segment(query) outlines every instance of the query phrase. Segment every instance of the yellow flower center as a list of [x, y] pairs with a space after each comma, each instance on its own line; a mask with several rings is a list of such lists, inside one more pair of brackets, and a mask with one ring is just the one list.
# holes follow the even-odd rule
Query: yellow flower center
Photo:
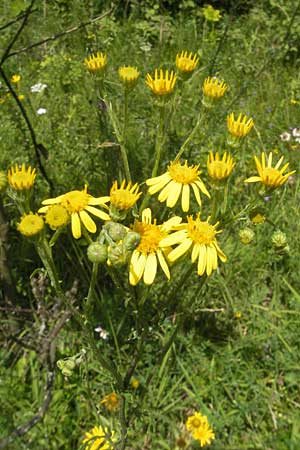
[[269, 180], [271, 183], [278, 178], [278, 176], [281, 176], [281, 174], [277, 169], [270, 167], [266, 167], [263, 171], [263, 178], [267, 185]]
[[84, 210], [85, 208], [88, 204], [89, 200], [89, 196], [86, 191], [86, 189], [82, 191], [75, 190], [65, 194], [62, 199], [61, 204], [70, 214]]
[[199, 165], [195, 166], [189, 166], [187, 165], [187, 161], [185, 161], [184, 165], [181, 165], [180, 162], [171, 163], [171, 164], [168, 169], [170, 175], [173, 180], [179, 183], [184, 184], [190, 184], [198, 179], [199, 171]]
[[136, 80], [139, 76], [139, 71], [134, 67], [130, 67], [121, 67], [119, 70], [119, 74], [120, 78], [124, 81], [132, 81]]
[[144, 254], [147, 254], [155, 252], [158, 250], [160, 241], [166, 236], [166, 233], [162, 232], [161, 228], [155, 224], [146, 224], [142, 222], [136, 221], [134, 227], [134, 231], [141, 235], [141, 240], [137, 248], [137, 251]]
[[198, 216], [195, 220], [189, 215], [188, 220], [187, 230], [189, 236], [195, 243], [208, 245], [215, 240], [216, 231], [214, 227], [207, 222], [202, 222]]
[[69, 215], [65, 207], [61, 205], [52, 205], [54, 206], [50, 206], [46, 214], [45, 219], [47, 223], [48, 223], [50, 227], [55, 229], [60, 227], [64, 225], [68, 222], [69, 218]]
[[131, 208], [136, 202], [138, 198], [136, 194], [134, 194], [127, 190], [123, 189], [118, 189], [110, 193], [110, 200], [111, 204], [117, 208], [117, 209], [124, 210]]
[[195, 428], [197, 428], [201, 426], [201, 421], [197, 418], [193, 418], [191, 422], [191, 425]]
[[37, 234], [42, 230], [44, 226], [44, 222], [41, 216], [34, 214], [30, 213], [22, 217], [21, 221], [18, 226], [18, 229], [20, 233], [28, 237], [33, 236]]

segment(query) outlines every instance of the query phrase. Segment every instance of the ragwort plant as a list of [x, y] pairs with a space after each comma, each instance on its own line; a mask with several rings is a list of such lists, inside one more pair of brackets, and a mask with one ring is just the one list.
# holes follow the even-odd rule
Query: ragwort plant
[[[211, 112], [221, 104], [228, 88], [224, 80], [209, 76], [203, 82], [202, 99], [195, 125], [163, 171], [168, 156], [166, 142], [171, 117], [176, 113], [176, 103], [184, 91], [184, 86], [195, 73], [199, 62], [199, 57], [191, 52], [183, 51], [177, 54], [175, 68], [170, 70], [157, 69], [147, 74], [144, 86], [151, 93], [157, 116], [157, 129], [150, 178], [143, 180], [132, 179], [127, 131], [131, 113], [130, 97], [140, 79], [138, 67], [124, 66], [118, 69], [123, 92], [123, 113], [121, 118], [117, 113], [106, 72], [110, 57], [103, 52], [97, 52], [87, 57], [84, 62], [95, 87], [95, 94], [107, 113], [105, 120], [114, 132], [123, 165], [119, 170], [121, 177], [113, 182], [109, 192], [100, 197], [93, 197], [86, 184], [82, 189], [74, 189], [51, 198], [41, 199], [39, 208], [33, 208], [34, 185], [36, 177], [36, 169], [24, 164], [11, 166], [6, 177], [2, 174], [2, 187], [15, 204], [20, 214], [17, 225], [18, 232], [33, 245], [43, 264], [56, 300], [73, 318], [82, 335], [85, 349], [73, 356], [56, 361], [57, 367], [67, 379], [83, 364], [88, 351], [90, 360], [98, 361], [111, 380], [112, 392], [105, 395], [101, 403], [111, 415], [104, 417], [97, 415], [97, 420], [83, 436], [80, 449], [124, 449], [132, 444], [132, 428], [137, 417], [147, 409], [147, 393], [157, 370], [161, 371], [178, 332], [184, 325], [187, 310], [193, 314], [194, 298], [186, 295], [179, 300], [179, 294], [189, 287], [192, 273], [198, 273], [197, 296], [201, 297], [206, 281], [216, 272], [222, 274], [222, 266], [228, 259], [223, 250], [222, 227], [229, 234], [246, 212], [251, 214], [259, 209], [267, 195], [276, 196], [279, 189], [295, 172], [288, 169], [289, 163], [282, 165], [283, 156], [273, 164], [273, 154], [261, 152], [261, 159], [254, 157], [258, 174], [245, 179], [245, 183], [259, 183], [259, 187], [240, 211], [233, 213], [228, 208], [232, 197], [230, 178], [233, 171], [248, 171], [243, 153], [243, 146], [254, 125], [254, 121], [241, 113], [237, 115], [229, 111], [227, 117], [227, 134], [224, 138], [224, 147], [207, 154], [207, 181], [203, 179], [199, 158], [191, 161], [185, 157], [189, 147], [200, 130], [204, 140]], [[86, 247], [88, 261], [92, 264], [88, 290], [80, 303], [66, 294], [63, 276], [56, 262], [60, 255], [55, 255], [57, 242], [71, 232], [74, 247], [78, 246], [78, 276], [80, 280], [84, 270], [80, 247]], [[196, 442], [201, 448], [220, 438], [212, 429], [207, 416], [195, 410], [189, 414], [179, 434], [174, 436], [176, 448], [192, 448]], [[153, 336], [158, 333], [163, 323], [169, 323], [169, 331], [164, 339], [155, 361], [145, 370], [144, 383], [140, 386], [136, 371], [142, 367], [145, 348], [153, 343]], [[108, 352], [102, 353], [98, 343], [98, 332], [107, 340], [107, 332], [96, 321], [99, 310], [109, 319], [112, 338], [108, 343], [115, 358], [108, 357]], [[246, 245], [253, 241], [253, 233], [244, 228], [240, 232], [240, 241]], [[134, 408], [128, 397], [130, 390], [139, 390], [139, 406]], [[273, 243], [284, 252], [288, 251], [284, 237], [277, 235]], [[111, 303], [115, 301], [119, 302], [117, 316]], [[209, 411], [210, 419], [213, 423], [213, 411]], [[104, 288], [109, 279], [109, 290]], [[11, 81], [17, 83], [16, 74]]]

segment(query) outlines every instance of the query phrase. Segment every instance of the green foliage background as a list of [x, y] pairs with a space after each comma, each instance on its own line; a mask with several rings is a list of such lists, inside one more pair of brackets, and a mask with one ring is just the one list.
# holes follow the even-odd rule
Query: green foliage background
[[[122, 163], [113, 132], [101, 107], [94, 83], [82, 62], [92, 51], [104, 51], [108, 56], [107, 88], [117, 115], [122, 115], [122, 91], [117, 71], [121, 65], [135, 65], [141, 73], [139, 82], [130, 99], [129, 156], [133, 179], [141, 183], [152, 174], [148, 156], [153, 153], [158, 113], [144, 82], [146, 74], [157, 67], [174, 68], [176, 54], [185, 48], [200, 55], [200, 70], [184, 87], [171, 123], [165, 159], [162, 163], [162, 173], [196, 122], [201, 100], [203, 80], [211, 73], [224, 78], [230, 89], [225, 98], [211, 114], [205, 134], [199, 133], [186, 157], [195, 164], [200, 161], [205, 182], [209, 183], [204, 169], [209, 150], [226, 150], [226, 116], [230, 111], [241, 112], [254, 118], [256, 126], [244, 146], [244, 165], [231, 177], [232, 191], [229, 205], [234, 215], [255, 192], [243, 185], [243, 180], [254, 172], [253, 157], [263, 149], [285, 156], [296, 173], [292, 182], [283, 187], [265, 206], [266, 223], [254, 226], [246, 213], [229, 233], [224, 227], [222, 247], [229, 260], [207, 283], [204, 294], [198, 295], [198, 276], [192, 277], [187, 290], [178, 290], [171, 302], [184, 302], [184, 298], [194, 298], [193, 312], [187, 311], [184, 327], [154, 376], [143, 404], [141, 398], [147, 377], [146, 369], [156, 361], [156, 349], [161, 347], [171, 331], [171, 315], [150, 337], [143, 360], [137, 370], [140, 387], [126, 394], [132, 418], [129, 437], [130, 449], [174, 449], [187, 413], [199, 409], [208, 416], [217, 436], [211, 449], [249, 449], [297, 450], [300, 444], [299, 363], [299, 333], [300, 297], [299, 274], [300, 231], [299, 220], [299, 149], [292, 150], [289, 142], [280, 141], [280, 134], [292, 127], [299, 127], [300, 104], [291, 104], [291, 98], [300, 103], [299, 53], [300, 15], [298, 1], [270, 0], [251, 2], [211, 2], [222, 11], [222, 20], [213, 25], [204, 22], [202, 11], [203, 2], [189, 1], [120, 2], [112, 13], [104, 19], [18, 54], [18, 50], [85, 22], [109, 9], [108, 2], [55, 0], [37, 2], [34, 12], [12, 51], [17, 53], [4, 62], [7, 75], [20, 74], [22, 78], [18, 88], [38, 139], [48, 151], [43, 163], [54, 186], [52, 196], [88, 185], [94, 196], [107, 195], [113, 181], [121, 176]], [[99, 403], [102, 397], [113, 390], [112, 380], [88, 351], [85, 362], [68, 378], [58, 374], [51, 406], [44, 419], [21, 438], [16, 438], [8, 449], [78, 449], [83, 435], [103, 416], [117, 426], [115, 414], [105, 412]], [[42, 355], [31, 349], [19, 346], [11, 336], [29, 337], [34, 323], [34, 314], [3, 312], [0, 379], [0, 438], [7, 436], [14, 428], [30, 419], [41, 403], [44, 395], [45, 374]], [[32, 248], [15, 230], [18, 217], [15, 207], [7, 197], [2, 197], [9, 222], [9, 262], [17, 289], [14, 308], [36, 308], [28, 279], [40, 263]], [[6, 170], [14, 163], [36, 163], [30, 136], [14, 99], [8, 98], [0, 107], [0, 169]], [[122, 294], [111, 295], [111, 280], [105, 274], [95, 321], [110, 332], [109, 342], [98, 339], [97, 348], [112, 359], [125, 360], [135, 336], [123, 342], [121, 354], [111, 352], [116, 324], [123, 311], [120, 301]], [[63, 273], [65, 286], [70, 290], [75, 278], [81, 278], [77, 295], [80, 304], [86, 294], [91, 268], [87, 260], [85, 244], [77, 250], [68, 234], [57, 244], [56, 263]], [[68, 357], [89, 346], [78, 333], [75, 322], [71, 319], [58, 337], [59, 358]], [[30, 3], [24, 0], [4, 1], [0, 5], [1, 26], [14, 19]], [[286, 234], [291, 249], [288, 255], [278, 256], [272, 247], [271, 236], [278, 228]], [[148, 314], [156, 321], [172, 308], [154, 293]], [[40, 174], [35, 187], [35, 209], [49, 194], [49, 187]], [[254, 229], [256, 237], [252, 245], [244, 246], [238, 241], [238, 231], [246, 224]], [[18, 26], [18, 22], [0, 32], [1, 49], [6, 48]], [[41, 94], [30, 93], [30, 87], [39, 82], [47, 84], [47, 89]], [[35, 111], [46, 107], [47, 114], [39, 116]], [[2, 81], [0, 98], [8, 92]], [[45, 300], [53, 301], [49, 286]], [[204, 204], [204, 217], [210, 212]]]

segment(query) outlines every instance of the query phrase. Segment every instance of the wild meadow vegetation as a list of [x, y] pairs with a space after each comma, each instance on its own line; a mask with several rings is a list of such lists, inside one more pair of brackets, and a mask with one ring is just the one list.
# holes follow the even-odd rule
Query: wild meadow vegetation
[[3, 0], [0, 4], [0, 311], [1, 322], [0, 409], [0, 449], [171, 450], [209, 448], [216, 450], [299, 450], [300, 442], [299, 350], [300, 344], [300, 223], [299, 219], [300, 121], [300, 2], [295, 0], [221, 1], [181, 0], [125, 1], [114, 4], [103, 0]]

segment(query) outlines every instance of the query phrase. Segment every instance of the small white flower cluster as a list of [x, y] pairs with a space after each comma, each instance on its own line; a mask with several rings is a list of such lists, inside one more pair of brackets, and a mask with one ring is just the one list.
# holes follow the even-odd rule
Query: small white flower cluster
[[300, 127], [295, 127], [297, 128], [291, 128], [291, 133], [286, 131], [281, 134], [280, 137], [281, 141], [283, 141], [287, 142], [292, 140], [293, 142], [300, 143]]
[[40, 107], [42, 108], [40, 108], [36, 111], [38, 115], [42, 115], [47, 113], [47, 109]]
[[109, 333], [100, 326], [99, 326], [94, 329], [95, 332], [99, 333], [99, 337], [104, 340], [107, 340], [108, 338]]
[[32, 93], [40, 93], [44, 91], [47, 87], [47, 84], [39, 83], [36, 84], [30, 87], [30, 89]]

